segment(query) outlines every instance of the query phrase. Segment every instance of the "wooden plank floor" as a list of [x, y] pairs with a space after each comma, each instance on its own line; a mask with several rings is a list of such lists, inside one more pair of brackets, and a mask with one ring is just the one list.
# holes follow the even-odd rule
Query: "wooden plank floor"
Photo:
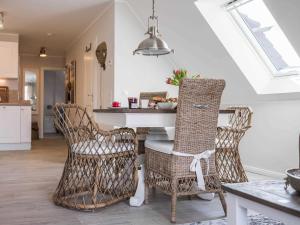
[[[137, 208], [129, 207], [128, 200], [109, 207], [105, 208], [93, 213], [82, 212], [66, 209], [56, 206], [52, 202], [52, 195], [59, 181], [67, 154], [66, 150], [66, 146], [63, 139], [52, 139], [41, 140], [33, 142], [33, 147], [32, 151], [20, 151], [0, 152], [0, 225], [106, 225], [154, 225], [169, 224], [170, 208], [170, 199], [169, 197], [159, 193], [151, 197], [149, 205], [144, 206]], [[182, 199], [178, 200], [177, 215], [177, 222], [181, 224], [221, 217], [223, 216], [222, 208], [218, 198], [210, 202], [197, 199], [190, 200]]]

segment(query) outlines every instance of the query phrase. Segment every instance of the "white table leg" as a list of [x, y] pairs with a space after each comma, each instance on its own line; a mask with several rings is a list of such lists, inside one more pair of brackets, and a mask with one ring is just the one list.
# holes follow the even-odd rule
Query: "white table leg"
[[239, 204], [238, 198], [237, 198], [233, 195], [229, 193], [227, 193], [227, 209], [228, 221], [228, 225], [247, 225], [247, 209], [243, 207], [240, 205]]
[[214, 199], [215, 195], [215, 193], [199, 193], [201, 194], [197, 194], [197, 195], [200, 199], [208, 201], [212, 201]]
[[141, 165], [141, 170], [138, 171], [138, 183], [135, 195], [134, 196], [130, 198], [129, 202], [130, 206], [137, 207], [143, 205], [145, 198], [145, 192], [144, 173], [145, 173], [144, 169], [144, 165]]
[[[143, 205], [145, 196], [145, 186], [144, 179], [145, 175], [144, 164], [144, 160], [143, 155], [140, 155], [138, 160], [141, 165], [142, 169], [138, 171], [138, 183], [136, 192], [134, 196], [130, 198], [129, 202], [130, 206], [138, 207], [142, 205]], [[147, 135], [146, 140], [148, 139], [153, 140], [173, 140], [174, 138], [174, 131], [173, 133], [174, 128], [165, 128], [161, 127], [163, 128], [150, 128], [149, 134]]]
[[146, 137], [146, 140], [174, 140], [175, 130], [176, 129], [172, 127], [168, 127], [154, 128], [153, 127], [149, 129], [149, 132]]

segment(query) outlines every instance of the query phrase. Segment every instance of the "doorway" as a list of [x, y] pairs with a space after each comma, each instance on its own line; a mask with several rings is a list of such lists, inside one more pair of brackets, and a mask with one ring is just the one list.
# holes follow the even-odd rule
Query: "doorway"
[[58, 134], [58, 133], [54, 126], [54, 119], [53, 108], [56, 103], [64, 103], [65, 101], [65, 70], [44, 70], [44, 77], [43, 100], [43, 106], [42, 104], [43, 110], [43, 136], [50, 137], [59, 135]]

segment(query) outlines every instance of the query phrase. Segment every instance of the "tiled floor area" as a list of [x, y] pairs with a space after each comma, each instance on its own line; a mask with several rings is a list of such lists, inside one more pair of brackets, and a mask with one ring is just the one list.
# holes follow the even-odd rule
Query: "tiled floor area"
[[[89, 212], [80, 212], [66, 209], [53, 205], [51, 197], [58, 183], [66, 157], [66, 146], [63, 139], [52, 138], [33, 142], [33, 147], [32, 151], [26, 152], [18, 151], [4, 152], [0, 152], [0, 225], [106, 225], [152, 225], [169, 224], [170, 206], [170, 198], [162, 194], [158, 193], [150, 199], [149, 205], [136, 208], [129, 207], [128, 200], [93, 213]], [[183, 199], [179, 199], [177, 210], [177, 222], [180, 224], [220, 217], [224, 216], [218, 197], [210, 202], [201, 200], [194, 198], [193, 200]], [[252, 174], [251, 179], [261, 179], [266, 177], [261, 177]]]

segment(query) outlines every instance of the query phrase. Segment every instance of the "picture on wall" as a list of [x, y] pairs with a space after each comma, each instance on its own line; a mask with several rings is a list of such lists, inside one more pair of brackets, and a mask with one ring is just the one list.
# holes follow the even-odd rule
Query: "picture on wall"
[[70, 64], [66, 65], [67, 74], [65, 83], [66, 91], [66, 103], [69, 103], [74, 104], [76, 101], [76, 62], [74, 59]]

